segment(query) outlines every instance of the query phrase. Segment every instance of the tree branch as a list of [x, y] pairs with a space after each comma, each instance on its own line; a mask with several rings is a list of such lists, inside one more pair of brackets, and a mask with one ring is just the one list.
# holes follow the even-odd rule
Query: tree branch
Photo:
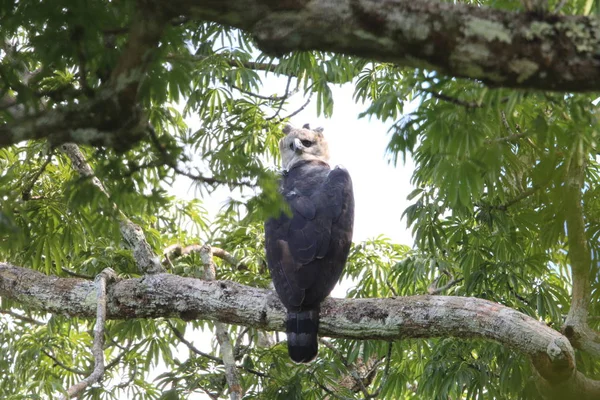
[[[226, 379], [230, 392], [230, 400], [238, 400], [242, 398], [243, 392], [240, 382], [239, 374], [237, 370], [232, 343], [225, 323], [215, 321], [214, 325], [216, 333], [216, 337], [220, 347], [221, 353], [221, 358], [225, 368], [225, 373]], [[215, 281], [216, 275], [211, 246], [205, 245], [200, 248], [200, 255], [204, 268], [204, 279], [207, 281]]]
[[430, 295], [437, 295], [441, 293], [459, 283], [463, 281], [464, 279], [465, 278], [460, 278], [452, 279], [447, 283], [441, 287], [437, 287], [437, 285], [438, 281], [441, 276], [441, 275], [428, 287], [427, 292]]
[[333, 0], [274, 2], [267, 0], [225, 0], [217, 2], [194, 0], [172, 0], [168, 6], [176, 5], [193, 17], [229, 25], [251, 32], [262, 50], [269, 54], [278, 55], [297, 50], [320, 50], [359, 56], [375, 60], [438, 71], [451, 76], [478, 79], [492, 86], [565, 91], [592, 91], [600, 89], [600, 61], [595, 55], [600, 53], [600, 26], [594, 17], [551, 15], [535, 15], [454, 2], [440, 2], [429, 0]]
[[223, 363], [222, 359], [211, 355], [207, 353], [203, 352], [197, 348], [190, 342], [184, 337], [183, 333], [178, 330], [170, 321], [166, 321], [173, 333], [178, 339], [178, 340], [184, 344], [193, 352], [198, 355], [202, 357], [207, 358], [219, 364]]
[[65, 400], [78, 396], [90, 385], [98, 381], [102, 378], [105, 369], [104, 360], [104, 339], [107, 303], [106, 289], [107, 285], [107, 281], [111, 281], [116, 279], [116, 274], [112, 269], [107, 268], [98, 275], [94, 283], [96, 286], [96, 305], [97, 309], [96, 316], [96, 322], [94, 330], [94, 339], [92, 352], [94, 356], [95, 362], [94, 368], [91, 374], [69, 388], [63, 398]]
[[[548, 387], [556, 389], [573, 386], [578, 399], [600, 398], [600, 383], [590, 380], [576, 371], [573, 349], [567, 339], [558, 332], [540, 322], [513, 309], [483, 299], [448, 296], [412, 296], [408, 297], [377, 299], [327, 299], [321, 306], [320, 335], [325, 336], [355, 339], [374, 339], [390, 341], [411, 338], [427, 338], [452, 336], [462, 338], [482, 338], [495, 341], [530, 357]], [[188, 320], [204, 319], [268, 330], [284, 331], [286, 311], [273, 291], [253, 288], [229, 281], [208, 281], [165, 274], [156, 274], [119, 281], [108, 288], [107, 317], [111, 319], [177, 317]], [[30, 308], [71, 316], [93, 317], [96, 303], [87, 296], [94, 288], [94, 283], [82, 279], [53, 277], [28, 269], [0, 262], [0, 296], [17, 301]], [[585, 387], [592, 396], [582, 392]]]
[[[311, 92], [308, 98], [304, 104], [299, 108], [293, 112], [285, 116], [280, 118], [279, 121], [283, 121], [293, 117], [301, 112], [307, 107], [311, 100], [313, 95], [313, 92]], [[273, 116], [266, 119], [269, 120], [270, 118], [274, 118], [277, 114]]]
[[[141, 227], [132, 221], [113, 203], [113, 207], [118, 213], [120, 225], [120, 231], [124, 240], [131, 248], [133, 252], [133, 256], [141, 273], [151, 273], [165, 272], [158, 258], [147, 241]], [[95, 176], [91, 167], [85, 158], [78, 146], [72, 143], [67, 143], [61, 146], [61, 150], [68, 156], [71, 161], [73, 167], [82, 177], [91, 179], [92, 184], [97, 187], [105, 195], [110, 199], [110, 195], [100, 180]]]
[[[160, 160], [158, 164], [153, 163], [149, 166], [166, 165], [172, 169], [178, 174], [186, 177], [192, 180], [205, 183], [211, 185], [223, 184], [233, 186], [240, 186], [254, 188], [258, 185], [249, 182], [237, 181], [227, 181], [212, 177], [206, 177], [200, 174], [195, 174], [191, 172], [182, 170], [177, 164], [177, 161], [172, 159], [172, 158], [164, 146], [160, 142], [155, 130], [149, 125], [147, 129], [151, 141], [160, 154]], [[138, 170], [143, 168], [146, 166], [139, 166]], [[135, 172], [136, 170], [131, 171]]]
[[426, 89], [421, 89], [422, 92], [429, 94], [433, 97], [437, 99], [441, 100], [460, 106], [470, 109], [473, 108], [479, 108], [482, 106], [474, 102], [470, 102], [453, 97], [432, 90]]
[[[178, 244], [174, 244], [167, 247], [163, 252], [164, 257], [162, 263], [164, 265], [169, 265], [172, 260], [182, 256], [200, 252], [202, 249], [202, 245], [196, 244], [185, 246]], [[246, 266], [238, 261], [233, 255], [221, 248], [215, 247], [211, 247], [213, 256], [220, 258], [232, 266], [238, 268], [238, 269], [246, 267]]]
[[22, 197], [25, 201], [31, 199], [31, 192], [35, 184], [52, 160], [53, 154], [53, 150], [49, 148], [47, 153], [45, 162], [42, 165], [31, 178], [29, 183], [23, 188], [22, 193]]
[[69, 372], [79, 375], [86, 375], [86, 371], [74, 368], [67, 365], [62, 362], [56, 357], [51, 354], [45, 350], [43, 349], [40, 351], [49, 358], [57, 365], [63, 369]]
[[[268, 0], [226, 0], [215, 2], [196, 0], [174, 0], [167, 2], [142, 2], [130, 30], [128, 42], [107, 84], [96, 93], [93, 99], [18, 119], [0, 127], [0, 148], [27, 140], [45, 138], [53, 145], [69, 142], [127, 149], [147, 134], [141, 114], [136, 105], [139, 85], [144, 76], [170, 15], [176, 14], [230, 25], [253, 33], [259, 46], [266, 52], [277, 55], [294, 50], [321, 50], [360, 56], [375, 60], [439, 71], [451, 76], [478, 79], [492, 86], [575, 92], [600, 90], [600, 42], [594, 39], [600, 36], [600, 26], [593, 17], [555, 15], [544, 17], [459, 3], [424, 0], [334, 0], [275, 2]], [[266, 64], [258, 66], [267, 70], [276, 67]]]
[[592, 260], [585, 230], [585, 224], [582, 195], [585, 171], [585, 162], [579, 159], [577, 152], [571, 161], [567, 174], [564, 199], [564, 208], [566, 212], [566, 216], [569, 256], [572, 278], [572, 300], [570, 309], [563, 327], [563, 332], [567, 336], [574, 346], [596, 356], [600, 356], [600, 336], [588, 326], [588, 311], [591, 295], [592, 273]]
[[10, 310], [4, 310], [0, 309], [0, 314], [8, 315], [12, 317], [34, 325], [42, 326], [46, 325], [46, 323], [32, 318], [25, 315], [20, 314]]

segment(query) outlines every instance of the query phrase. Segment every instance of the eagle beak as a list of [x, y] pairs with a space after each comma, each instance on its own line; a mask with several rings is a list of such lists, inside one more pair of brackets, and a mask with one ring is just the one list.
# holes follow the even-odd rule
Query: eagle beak
[[299, 154], [303, 151], [304, 147], [301, 142], [300, 139], [296, 138], [295, 138], [293, 142], [294, 146], [294, 151]]

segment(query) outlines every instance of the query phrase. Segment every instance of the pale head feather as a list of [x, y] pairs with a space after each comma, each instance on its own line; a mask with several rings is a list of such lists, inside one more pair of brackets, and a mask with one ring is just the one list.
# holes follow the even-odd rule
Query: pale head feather
[[328, 144], [323, 134], [323, 128], [317, 128], [312, 131], [307, 123], [303, 128], [294, 128], [287, 124], [282, 131], [287, 135], [280, 140], [279, 145], [282, 161], [282, 167], [289, 171], [296, 163], [306, 160], [319, 160], [324, 162], [328, 162], [329, 156]]

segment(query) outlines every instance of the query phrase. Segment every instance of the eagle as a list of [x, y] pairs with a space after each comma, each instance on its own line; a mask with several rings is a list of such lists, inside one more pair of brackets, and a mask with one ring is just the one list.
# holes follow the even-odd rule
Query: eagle
[[316, 357], [318, 350], [319, 307], [321, 302], [329, 295], [340, 277], [348, 256], [352, 239], [354, 219], [354, 203], [352, 182], [348, 171], [339, 165], [332, 170], [328, 164], [329, 156], [328, 145], [321, 128], [311, 129], [308, 123], [298, 130], [287, 124], [283, 129], [284, 136], [279, 143], [283, 168], [280, 190], [291, 212], [282, 211], [278, 217], [269, 219], [265, 224], [265, 241], [267, 264], [278, 296], [288, 312], [286, 326], [288, 352], [292, 360], [299, 363], [308, 363]]

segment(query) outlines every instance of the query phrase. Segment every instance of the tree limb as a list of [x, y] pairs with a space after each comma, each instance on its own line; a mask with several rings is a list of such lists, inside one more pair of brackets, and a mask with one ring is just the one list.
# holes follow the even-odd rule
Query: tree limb
[[[409, 338], [457, 337], [462, 338], [482, 338], [496, 341], [530, 357], [547, 386], [554, 389], [574, 385], [578, 399], [600, 398], [600, 383], [590, 380], [576, 371], [573, 349], [567, 339], [558, 332], [540, 322], [513, 309], [483, 299], [448, 296], [412, 296], [408, 297], [377, 299], [327, 299], [321, 306], [320, 335], [353, 339], [375, 339], [391, 341]], [[108, 288], [107, 317], [111, 319], [177, 317], [188, 320], [204, 319], [268, 330], [284, 331], [286, 311], [273, 291], [249, 287], [231, 281], [208, 281], [166, 274], [156, 274], [119, 281]], [[95, 314], [96, 300], [88, 295], [94, 288], [94, 283], [81, 279], [52, 277], [33, 270], [0, 262], [0, 296], [20, 302], [24, 307], [65, 315], [91, 317]], [[582, 392], [583, 388], [587, 389], [592, 396]]]
[[600, 53], [600, 26], [594, 17], [551, 15], [539, 15], [502, 10], [455, 2], [440, 2], [429, 0], [334, 0], [274, 2], [269, 0], [224, 0], [219, 2], [196, 0], [176, 0], [168, 2], [189, 10], [191, 16], [232, 26], [251, 32], [262, 50], [270, 54], [278, 55], [295, 50], [320, 50], [359, 56], [375, 60], [395, 63], [399, 65], [436, 70], [451, 76], [478, 79], [492, 86], [565, 91], [591, 91], [600, 89], [600, 61], [595, 55]]
[[[147, 241], [141, 227], [132, 221], [113, 203], [113, 208], [118, 212], [120, 231], [124, 240], [131, 248], [133, 252], [133, 256], [141, 273], [152, 273], [165, 272], [158, 258]], [[82, 177], [91, 179], [92, 184], [97, 187], [105, 195], [110, 199], [110, 195], [100, 180], [95, 176], [91, 167], [86, 160], [84, 155], [76, 144], [70, 143], [66, 143], [61, 146], [61, 150], [68, 156], [71, 161], [73, 167]]]
[[564, 199], [564, 208], [566, 212], [566, 221], [568, 241], [568, 249], [572, 278], [572, 299], [570, 309], [563, 327], [563, 332], [567, 336], [574, 346], [596, 356], [600, 356], [600, 336], [588, 326], [588, 311], [591, 295], [592, 273], [592, 259], [585, 228], [585, 224], [582, 195], [585, 170], [585, 163], [576, 153], [571, 161], [567, 174]]
[[457, 98], [453, 97], [428, 89], [422, 89], [421, 91], [424, 93], [429, 94], [433, 97], [437, 99], [451, 103], [460, 106], [467, 108], [467, 109], [480, 108], [482, 105], [475, 102], [471, 102], [467, 101]]
[[42, 165], [34, 174], [31, 178], [29, 183], [22, 189], [22, 197], [25, 201], [31, 199], [31, 192], [35, 184], [39, 178], [43, 173], [52, 160], [53, 154], [53, 150], [48, 148], [48, 152], [46, 156], [46, 159]]
[[34, 325], [42, 326], [46, 325], [46, 323], [27, 316], [25, 315], [20, 314], [10, 310], [4, 310], [0, 309], [0, 314], [8, 315], [12, 317]]
[[[185, 255], [201, 252], [203, 246], [199, 244], [194, 244], [186, 246], [179, 244], [174, 244], [167, 247], [163, 252], [164, 257], [162, 261], [162, 265], [169, 265], [172, 260]], [[247, 267], [241, 263], [230, 253], [221, 248], [211, 246], [212, 255], [223, 260], [234, 267], [241, 268]]]
[[431, 295], [437, 295], [452, 287], [461, 282], [465, 279], [463, 278], [459, 278], [453, 279], [452, 277], [449, 282], [444, 285], [440, 287], [437, 286], [438, 281], [441, 276], [441, 274], [427, 289], [427, 293]]
[[221, 365], [223, 362], [221, 358], [213, 356], [213, 355], [203, 352], [197, 348], [190, 342], [184, 337], [183, 333], [178, 330], [170, 321], [166, 322], [177, 339], [184, 344], [193, 352], [198, 355], [202, 357], [207, 358]]
[[94, 339], [92, 352], [94, 356], [95, 362], [94, 368], [91, 374], [77, 383], [73, 385], [67, 390], [65, 396], [61, 399], [66, 400], [78, 396], [90, 385], [98, 381], [102, 378], [105, 369], [104, 360], [104, 339], [107, 303], [107, 281], [116, 279], [116, 275], [113, 269], [107, 268], [100, 273], [96, 278], [94, 285], [96, 285], [96, 322], [94, 330]]
[[80, 375], [85, 375], [88, 373], [84, 370], [83, 370], [71, 367], [65, 364], [59, 360], [59, 359], [43, 349], [42, 348], [41, 352], [53, 361], [56, 365], [69, 372]]
[[[216, 337], [220, 347], [221, 353], [221, 358], [225, 368], [225, 376], [229, 388], [231, 400], [238, 400], [242, 398], [243, 392], [237, 367], [234, 355], [233, 347], [226, 325], [221, 322], [215, 321], [214, 325], [216, 333]], [[214, 281], [216, 277], [215, 264], [214, 266], [212, 250], [210, 245], [203, 245], [200, 250], [200, 255], [204, 268], [204, 279], [207, 281]]]

